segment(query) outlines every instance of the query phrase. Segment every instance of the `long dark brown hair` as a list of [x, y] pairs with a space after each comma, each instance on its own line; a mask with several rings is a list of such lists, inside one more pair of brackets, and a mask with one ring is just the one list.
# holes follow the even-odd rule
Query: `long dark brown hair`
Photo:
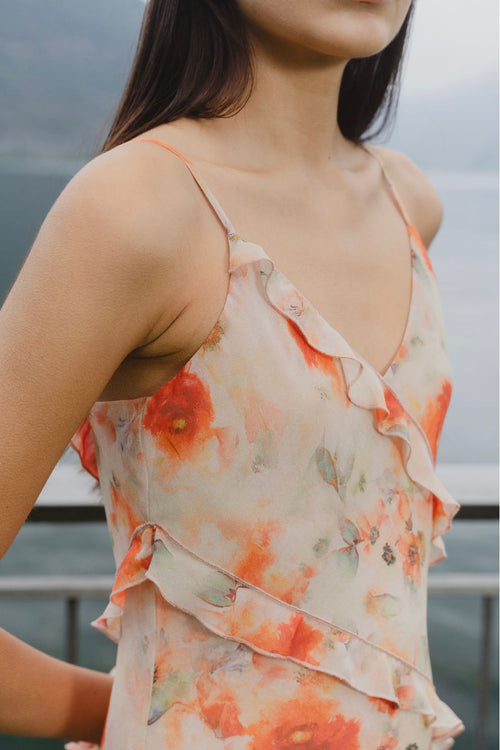
[[[126, 85], [107, 136], [98, 153], [104, 152], [139, 135], [150, 128], [184, 117], [207, 118], [230, 116], [243, 108], [251, 93], [254, 71], [244, 17], [235, 0], [148, 0], [140, 31], [136, 52]], [[338, 112], [339, 127], [345, 137], [358, 143], [381, 133], [393, 120], [399, 94], [401, 71], [414, 5], [413, 0], [401, 29], [389, 45], [376, 55], [350, 60], [345, 68], [341, 85]]]

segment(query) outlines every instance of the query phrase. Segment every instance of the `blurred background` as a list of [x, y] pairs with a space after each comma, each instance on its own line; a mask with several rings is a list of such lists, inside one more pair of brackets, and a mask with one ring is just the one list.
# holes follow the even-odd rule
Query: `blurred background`
[[[404, 152], [425, 171], [437, 187], [445, 206], [444, 223], [429, 252], [439, 281], [455, 378], [453, 394], [440, 443], [438, 463], [455, 472], [461, 466], [471, 485], [471, 477], [490, 477], [488, 491], [498, 495], [496, 466], [498, 458], [498, 0], [483, 0], [475, 5], [462, 0], [418, 0], [396, 125], [389, 137], [374, 140]], [[73, 174], [95, 155], [108, 130], [131, 64], [144, 7], [140, 0], [44, 0], [4, 0], [0, 28], [0, 303], [5, 298], [48, 210]], [[434, 678], [440, 696], [463, 719], [467, 731], [456, 739], [456, 750], [475, 749], [484, 604], [479, 594], [448, 597], [432, 596], [429, 601], [429, 632]], [[26, 523], [0, 566], [0, 577], [65, 574], [113, 574], [114, 568], [108, 532], [103, 522], [61, 523]], [[29, 600], [2, 598], [0, 626], [42, 650], [65, 659], [64, 599]], [[455, 520], [445, 539], [448, 556], [432, 573], [498, 573], [498, 520]], [[116, 646], [88, 624], [104, 610], [105, 600], [86, 597], [77, 613], [80, 632], [78, 661], [85, 666], [107, 671], [113, 666]], [[498, 599], [493, 597], [490, 613], [491, 650], [489, 656], [488, 717], [483, 750], [498, 748]], [[62, 749], [62, 742], [0, 736], [0, 750]], [[75, 476], [77, 461], [70, 449], [61, 457], [62, 476]], [[72, 479], [67, 484], [68, 502], [78, 494]], [[81, 476], [77, 487], [90, 487]]]

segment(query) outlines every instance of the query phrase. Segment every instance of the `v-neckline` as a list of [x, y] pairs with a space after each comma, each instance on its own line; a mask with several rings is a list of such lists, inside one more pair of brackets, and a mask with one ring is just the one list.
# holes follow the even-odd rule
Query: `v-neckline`
[[377, 376], [384, 384], [393, 373], [402, 353], [407, 345], [415, 305], [416, 287], [415, 251], [413, 246], [412, 237], [416, 235], [420, 238], [419, 232], [411, 222], [396, 189], [389, 176], [382, 160], [370, 147], [364, 144], [360, 144], [363, 149], [377, 161], [381, 169], [383, 179], [386, 183], [391, 197], [405, 225], [410, 259], [410, 271], [411, 283], [410, 294], [405, 325], [398, 345], [388, 366], [381, 372], [358, 352], [347, 340], [338, 329], [328, 322], [318, 309], [281, 270], [276, 262], [268, 254], [262, 245], [243, 238], [237, 232], [205, 183], [200, 186], [208, 191], [210, 198], [215, 200], [217, 212], [225, 225], [229, 236], [235, 238], [258, 249], [261, 255], [271, 263], [275, 273], [279, 274], [290, 288], [304, 303], [313, 315], [323, 327], [333, 333], [344, 347], [352, 353], [352, 355]]
[[398, 363], [400, 356], [408, 341], [415, 303], [416, 289], [416, 269], [414, 259], [415, 253], [412, 242], [412, 233], [418, 234], [418, 230], [410, 222], [405, 222], [407, 230], [408, 244], [410, 259], [411, 285], [410, 298], [404, 330], [399, 343], [389, 365], [381, 372], [355, 349], [347, 340], [338, 329], [328, 322], [318, 309], [282, 271], [273, 259], [268, 254], [262, 245], [246, 239], [234, 231], [229, 234], [230, 240], [235, 240], [251, 246], [259, 251], [259, 255], [269, 261], [273, 268], [273, 272], [280, 276], [296, 296], [302, 300], [305, 306], [320, 323], [326, 329], [333, 333], [344, 347], [373, 372], [384, 382], [394, 371], [394, 366]]
[[406, 321], [403, 333], [396, 351], [389, 365], [382, 373], [356, 351], [336, 328], [328, 322], [312, 303], [279, 268], [272, 258], [267, 254], [262, 245], [243, 238], [237, 231], [202, 175], [191, 160], [172, 146], [154, 138], [135, 138], [134, 141], [152, 141], [171, 151], [183, 160], [214, 210], [225, 229], [228, 238], [230, 254], [230, 268], [233, 268], [234, 256], [232, 241], [237, 240], [258, 249], [260, 255], [267, 260], [295, 294], [301, 298], [321, 326], [335, 335], [342, 345], [357, 359], [380, 379], [385, 384], [393, 371], [407, 342], [415, 303], [416, 285], [415, 252], [412, 241], [412, 235], [420, 238], [419, 232], [410, 220], [404, 206], [380, 156], [369, 146], [363, 143], [358, 144], [366, 152], [378, 163], [392, 199], [405, 224], [408, 240], [408, 247], [410, 255], [411, 279], [411, 290]]

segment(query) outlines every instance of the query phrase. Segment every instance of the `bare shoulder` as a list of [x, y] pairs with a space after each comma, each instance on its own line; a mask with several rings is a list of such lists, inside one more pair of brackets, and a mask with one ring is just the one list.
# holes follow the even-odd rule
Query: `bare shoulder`
[[[153, 164], [150, 143], [121, 146], [97, 157], [80, 169], [62, 190], [43, 221], [23, 265], [0, 310], [0, 377], [2, 468], [0, 475], [0, 499], [10, 499], [1, 506], [0, 557], [9, 547], [73, 434], [131, 351], [169, 330], [193, 291], [185, 257], [196, 244], [199, 229], [195, 220], [201, 202], [184, 165], [164, 158], [159, 166]], [[166, 343], [166, 351], [176, 351], [171, 336]], [[33, 445], [43, 446], [34, 457]]]
[[[160, 160], [157, 147], [151, 148], [151, 144], [129, 141], [95, 157], [74, 175], [57, 201], [62, 205], [70, 203], [81, 206], [81, 210], [93, 210], [96, 218], [130, 241], [123, 244], [124, 252], [127, 247], [136, 248], [139, 261], [146, 262], [160, 253], [162, 259], [172, 254], [178, 256], [179, 243], [186, 240], [186, 230], [193, 227], [193, 220], [200, 208], [199, 197], [193, 189], [193, 180], [185, 165], [179, 158], [164, 150]], [[164, 233], [165, 223], [169, 228], [168, 234]]]
[[56, 222], [84, 241], [71, 243], [72, 253], [86, 253], [88, 262], [94, 264], [101, 280], [107, 276], [115, 288], [121, 288], [128, 294], [139, 295], [145, 305], [144, 320], [149, 327], [146, 335], [138, 345], [143, 346], [165, 331], [187, 305], [192, 294], [190, 283], [192, 267], [197, 264], [206, 234], [207, 210], [190, 173], [183, 161], [170, 152], [152, 144], [129, 141], [95, 157], [79, 170], [68, 183], [52, 208], [48, 221]]
[[373, 147], [379, 154], [403, 202], [411, 221], [415, 225], [421, 236], [424, 243], [428, 248], [440, 228], [443, 218], [443, 204], [438, 192], [426, 174], [407, 156], [400, 151], [380, 146]]

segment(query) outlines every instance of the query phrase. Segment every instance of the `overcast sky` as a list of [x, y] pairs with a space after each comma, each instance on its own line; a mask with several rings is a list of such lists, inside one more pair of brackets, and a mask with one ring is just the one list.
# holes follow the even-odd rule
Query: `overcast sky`
[[435, 91], [448, 86], [459, 86], [489, 71], [493, 72], [498, 69], [498, 0], [416, 0], [416, 9], [403, 88], [403, 93], [413, 96], [430, 91]]

